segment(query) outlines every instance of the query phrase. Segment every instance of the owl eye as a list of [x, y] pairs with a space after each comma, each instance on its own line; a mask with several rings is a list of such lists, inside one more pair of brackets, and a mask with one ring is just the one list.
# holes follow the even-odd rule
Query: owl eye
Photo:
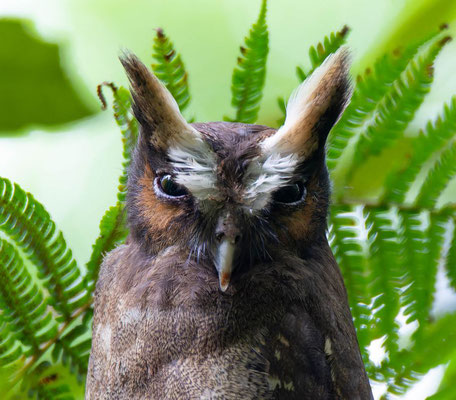
[[273, 199], [276, 203], [291, 204], [295, 204], [299, 203], [305, 199], [306, 195], [306, 189], [303, 182], [299, 181], [283, 187], [281, 188], [273, 194]]
[[168, 197], [181, 197], [187, 195], [188, 193], [187, 189], [182, 185], [179, 184], [174, 181], [171, 175], [165, 175], [156, 179], [156, 185], [161, 192]]

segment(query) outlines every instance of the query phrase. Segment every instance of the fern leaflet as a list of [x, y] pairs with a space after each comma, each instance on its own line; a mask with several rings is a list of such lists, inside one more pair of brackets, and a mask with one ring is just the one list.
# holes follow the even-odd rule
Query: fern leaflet
[[409, 162], [399, 171], [393, 170], [387, 177], [385, 184], [386, 190], [383, 196], [384, 201], [399, 203], [403, 202], [408, 191], [420, 172], [423, 165], [429, 160], [433, 153], [445, 146], [453, 137], [455, 131], [456, 133], [456, 97], [453, 97], [449, 105], [445, 105], [442, 113], [434, 123], [428, 122], [424, 134], [423, 132], [414, 140], [412, 153]]
[[419, 194], [416, 200], [416, 203], [421, 206], [427, 208], [434, 208], [440, 196], [450, 180], [456, 175], [456, 142], [454, 142], [442, 152], [437, 163], [429, 172], [425, 179]]

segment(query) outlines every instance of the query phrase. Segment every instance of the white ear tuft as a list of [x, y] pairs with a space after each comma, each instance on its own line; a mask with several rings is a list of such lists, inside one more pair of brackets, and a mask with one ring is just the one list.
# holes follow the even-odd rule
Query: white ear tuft
[[344, 47], [328, 56], [321, 66], [316, 69], [291, 95], [287, 105], [285, 124], [273, 135], [265, 139], [262, 144], [263, 152], [267, 154], [276, 153], [289, 154], [293, 153], [305, 158], [318, 147], [324, 143], [329, 131], [336, 122], [349, 102], [352, 90], [349, 75], [349, 62], [350, 58], [348, 50]]

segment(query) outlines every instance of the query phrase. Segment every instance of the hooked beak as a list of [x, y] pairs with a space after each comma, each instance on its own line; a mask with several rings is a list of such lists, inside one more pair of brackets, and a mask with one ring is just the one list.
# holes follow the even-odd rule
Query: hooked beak
[[233, 269], [233, 262], [236, 248], [241, 237], [241, 233], [236, 222], [236, 221], [231, 212], [228, 212], [220, 218], [217, 224], [215, 235], [218, 243], [217, 245], [215, 265], [218, 273], [220, 287], [221, 291], [225, 292], [229, 285]]
[[235, 245], [234, 241], [224, 237], [220, 243], [218, 247], [216, 265], [217, 272], [218, 272], [220, 288], [223, 292], [227, 289], [230, 282], [231, 275], [233, 268], [233, 261], [235, 249]]

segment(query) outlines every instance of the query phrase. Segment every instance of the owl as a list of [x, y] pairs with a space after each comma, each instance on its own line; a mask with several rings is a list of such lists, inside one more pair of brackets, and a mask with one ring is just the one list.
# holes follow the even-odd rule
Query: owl
[[277, 130], [266, 126], [223, 122], [187, 123], [172, 96], [154, 75], [132, 54], [125, 55], [121, 61], [130, 80], [134, 114], [140, 125], [140, 132], [128, 178], [127, 210], [130, 233], [127, 243], [111, 251], [104, 259], [96, 288], [94, 304], [93, 341], [87, 378], [86, 399], [314, 399], [372, 399], [372, 393], [362, 360], [341, 274], [328, 243], [326, 232], [330, 185], [325, 159], [325, 140], [350, 100], [349, 55], [345, 48], [330, 56], [293, 94], [288, 103], [285, 123]]

